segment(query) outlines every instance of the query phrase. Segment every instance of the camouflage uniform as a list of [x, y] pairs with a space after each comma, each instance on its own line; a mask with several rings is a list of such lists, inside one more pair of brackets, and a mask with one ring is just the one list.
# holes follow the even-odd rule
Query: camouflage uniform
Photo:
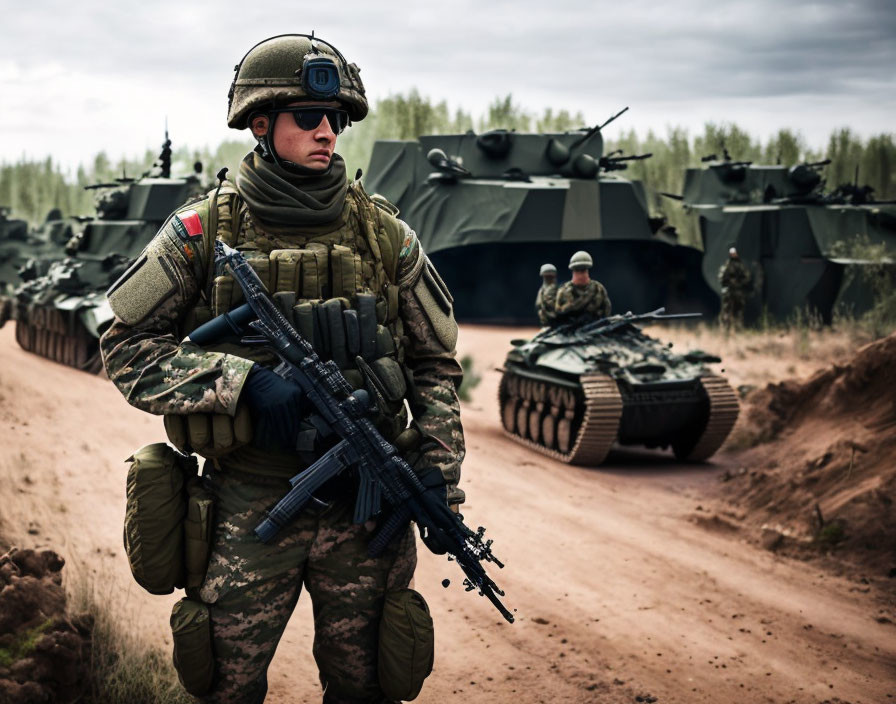
[[591, 279], [585, 286], [577, 285], [569, 281], [563, 284], [559, 289], [557, 293], [556, 313], [558, 318], [570, 319], [582, 316], [587, 316], [595, 318], [601, 318], [609, 316], [611, 312], [611, 303], [605, 287], [597, 281]]
[[719, 278], [722, 288], [720, 322], [722, 327], [731, 330], [743, 327], [744, 310], [751, 277], [746, 267], [738, 257], [730, 257], [726, 264], [720, 269]]
[[[100, 342], [107, 374], [132, 405], [155, 414], [166, 414], [166, 424], [187, 418], [191, 431], [198, 422], [215, 439], [200, 450], [194, 435], [191, 449], [216, 459], [206, 464], [206, 486], [216, 498], [216, 536], [208, 572], [197, 596], [209, 605], [218, 677], [213, 691], [204, 702], [261, 702], [265, 696], [267, 667], [304, 583], [312, 598], [315, 624], [314, 653], [329, 702], [382, 702], [376, 671], [377, 631], [385, 590], [407, 587], [416, 563], [415, 541], [411, 531], [379, 558], [367, 557], [368, 529], [351, 523], [354, 484], [349, 479], [328, 488], [331, 507], [323, 511], [308, 510], [271, 545], [260, 544], [252, 531], [264, 514], [289, 488], [286, 479], [313, 462], [322, 450], [312, 445], [295, 453], [275, 453], [240, 443], [225, 422], [240, 414], [239, 394], [254, 361], [267, 362], [267, 358], [235, 345], [206, 350], [182, 339], [198, 322], [236, 307], [240, 302], [228, 274], [206, 282], [210, 197], [179, 210], [152, 241], [135, 267], [159, 261], [171, 288], [154, 297], [162, 301], [149, 311], [139, 300], [103, 334]], [[217, 203], [218, 228], [211, 234], [242, 250], [271, 291], [293, 294], [297, 305], [309, 300], [338, 298], [350, 309], [357, 291], [377, 294], [378, 345], [384, 340], [389, 355], [405, 370], [410, 385], [406, 394], [420, 428], [439, 441], [415, 466], [439, 468], [446, 480], [448, 503], [462, 503], [464, 495], [457, 487], [464, 447], [456, 389], [463, 375], [454, 351], [457, 329], [450, 311], [451, 298], [425, 256], [412, 229], [376, 204], [355, 183], [349, 185], [342, 216], [331, 226], [291, 232], [266, 232], [228, 183]], [[311, 292], [304, 288], [313, 270], [284, 271], [282, 251], [306, 264], [330, 283]], [[394, 418], [386, 418], [384, 434], [392, 437], [405, 427], [404, 402], [399, 399]], [[353, 363], [343, 373], [357, 387], [363, 383]]]
[[555, 320], [556, 314], [556, 302], [558, 290], [558, 286], [556, 282], [544, 282], [540, 288], [537, 294], [535, 305], [536, 312], [541, 325], [546, 326], [550, 324]]

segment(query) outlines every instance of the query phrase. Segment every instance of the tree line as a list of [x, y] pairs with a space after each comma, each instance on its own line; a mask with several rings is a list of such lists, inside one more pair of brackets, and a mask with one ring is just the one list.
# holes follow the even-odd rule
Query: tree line
[[[893, 134], [876, 135], [864, 140], [847, 127], [834, 131], [824, 149], [813, 149], [798, 131], [782, 129], [765, 141], [750, 134], [734, 123], [706, 123], [701, 134], [691, 134], [682, 127], [669, 127], [663, 135], [650, 130], [645, 136], [624, 128], [624, 117], [605, 129], [605, 153], [619, 148], [626, 154], [653, 153], [650, 159], [632, 162], [622, 176], [643, 181], [649, 191], [681, 193], [685, 168], [699, 166], [702, 157], [714, 154], [721, 157], [726, 149], [733, 159], [757, 163], [790, 165], [805, 161], [832, 160], [823, 173], [829, 188], [854, 181], [858, 173], [859, 185], [871, 185], [877, 200], [896, 199], [896, 145]], [[435, 101], [415, 90], [390, 96], [372, 105], [369, 116], [340, 137], [337, 151], [345, 158], [350, 176], [367, 165], [376, 139], [413, 139], [422, 134], [443, 134], [504, 128], [518, 131], [558, 132], [587, 126], [583, 114], [548, 108], [539, 113], [525, 110], [509, 95], [495, 98], [484, 113], [477, 117], [460, 108], [453, 109], [444, 101]], [[89, 183], [110, 182], [121, 176], [135, 177], [149, 171], [157, 158], [157, 153], [149, 150], [139, 159], [114, 159], [102, 151], [70, 174], [50, 157], [40, 160], [21, 159], [13, 163], [0, 162], [0, 206], [10, 207], [14, 216], [40, 223], [51, 208], [59, 208], [64, 215], [85, 215], [93, 213], [95, 191], [84, 190]], [[174, 145], [172, 174], [181, 175], [191, 174], [194, 161], [205, 164], [205, 179], [210, 183], [221, 166], [228, 166], [232, 176], [253, 142], [245, 138], [225, 141], [213, 149]], [[651, 204], [653, 211], [665, 210], [661, 201], [655, 198]]]

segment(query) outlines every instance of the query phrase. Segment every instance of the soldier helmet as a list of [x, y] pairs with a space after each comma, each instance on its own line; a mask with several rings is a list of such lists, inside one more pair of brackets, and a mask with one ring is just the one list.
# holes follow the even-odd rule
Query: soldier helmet
[[307, 100], [323, 101], [336, 100], [342, 103], [351, 120], [360, 121], [368, 114], [368, 103], [357, 65], [348, 63], [340, 52], [333, 45], [312, 35], [298, 34], [283, 34], [266, 39], [252, 47], [235, 67], [235, 75], [230, 88], [227, 121], [229, 128], [246, 129], [251, 113], [288, 102]]
[[593, 261], [591, 255], [584, 251], [581, 250], [574, 253], [571, 258], [569, 264], [569, 269], [584, 268], [591, 268], [593, 265]]
[[735, 247], [731, 247], [728, 252], [730, 257], [737, 257], [738, 255], [737, 251]]
[[539, 272], [541, 276], [548, 274], [557, 274], [557, 269], [553, 264], [547, 263], [542, 265]]

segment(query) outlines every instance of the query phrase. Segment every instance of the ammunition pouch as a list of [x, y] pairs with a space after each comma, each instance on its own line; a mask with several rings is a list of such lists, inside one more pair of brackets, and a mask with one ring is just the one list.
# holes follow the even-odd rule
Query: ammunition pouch
[[210, 559], [214, 533], [214, 500], [211, 494], [204, 489], [198, 477], [193, 477], [187, 483], [187, 505], [184, 523], [184, 552], [185, 586], [188, 594], [199, 588], [204, 580]]
[[169, 440], [179, 451], [186, 453], [195, 453], [206, 458], [215, 458], [223, 456], [252, 441], [252, 426], [249, 412], [245, 406], [239, 404], [234, 417], [224, 414], [197, 413], [187, 414], [168, 414], [164, 416], [164, 427]]
[[173, 661], [180, 681], [187, 692], [195, 696], [203, 695], [211, 688], [214, 678], [214, 659], [209, 611], [208, 607], [201, 602], [188, 598], [183, 598], [173, 606], [170, 622], [173, 638]]
[[379, 632], [378, 675], [380, 687], [389, 700], [412, 700], [420, 693], [424, 680], [432, 672], [434, 657], [434, 637], [433, 622], [426, 602], [418, 592], [410, 588], [386, 592]]
[[184, 538], [184, 521], [187, 511], [187, 496], [184, 485], [198, 474], [197, 460], [179, 454], [164, 442], [142, 447], [127, 460], [130, 464], [126, 485], [126, 511], [124, 527], [124, 547], [133, 576], [140, 586], [153, 594], [167, 594], [185, 585]]

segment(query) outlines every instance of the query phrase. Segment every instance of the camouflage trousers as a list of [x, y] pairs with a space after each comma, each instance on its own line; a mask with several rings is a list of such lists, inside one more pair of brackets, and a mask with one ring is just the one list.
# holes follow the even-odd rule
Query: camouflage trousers
[[415, 537], [411, 529], [377, 558], [367, 556], [367, 544], [372, 534], [362, 525], [352, 524], [353, 502], [343, 499], [333, 502], [329, 508], [307, 510], [270, 545], [262, 544], [253, 532], [265, 513], [289, 489], [287, 482], [265, 485], [247, 481], [224, 472], [215, 472], [206, 481], [216, 500], [216, 533], [209, 568], [198, 595], [209, 607], [216, 666], [215, 688], [200, 701], [221, 704], [261, 703], [266, 696], [268, 667], [304, 584], [312, 601], [314, 624], [313, 654], [319, 670], [324, 702], [335, 704], [364, 704], [384, 701], [377, 677], [378, 631], [385, 591], [408, 587], [416, 565]]
[[720, 324], [723, 329], [734, 330], [743, 328], [744, 320], [745, 298], [739, 295], [723, 293], [720, 315]]

